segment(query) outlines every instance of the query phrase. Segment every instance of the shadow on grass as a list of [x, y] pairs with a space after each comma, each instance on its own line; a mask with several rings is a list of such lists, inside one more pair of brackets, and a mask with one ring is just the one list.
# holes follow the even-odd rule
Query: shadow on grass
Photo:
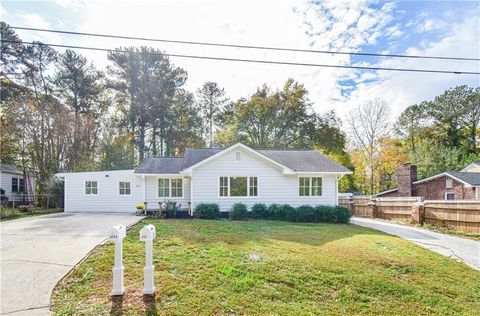
[[112, 300], [110, 315], [114, 316], [123, 315], [123, 306], [124, 296], [122, 295], [118, 295], [120, 296], [112, 296], [111, 300]]
[[144, 295], [143, 298], [144, 305], [145, 311], [145, 315], [157, 315], [156, 300], [155, 294], [151, 295]]

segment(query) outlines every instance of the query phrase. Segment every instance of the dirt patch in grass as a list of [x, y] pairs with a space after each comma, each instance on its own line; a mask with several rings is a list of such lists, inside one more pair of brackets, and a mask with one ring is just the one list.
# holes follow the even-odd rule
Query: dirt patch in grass
[[[245, 222], [186, 220], [147, 220], [133, 227], [128, 233], [124, 246], [125, 283], [126, 293], [122, 298], [111, 298], [111, 272], [113, 261], [113, 245], [109, 244], [97, 248], [88, 259], [57, 286], [52, 297], [53, 311], [55, 315], [156, 315], [244, 315], [267, 314], [298, 315], [310, 314], [421, 315], [477, 314], [480, 310], [480, 273], [463, 264], [429, 251], [399, 238], [359, 226], [331, 224], [304, 224], [269, 221], [251, 221]], [[138, 240], [138, 230], [146, 223], [154, 224], [158, 230], [154, 245], [156, 296], [143, 297], [144, 244]]]

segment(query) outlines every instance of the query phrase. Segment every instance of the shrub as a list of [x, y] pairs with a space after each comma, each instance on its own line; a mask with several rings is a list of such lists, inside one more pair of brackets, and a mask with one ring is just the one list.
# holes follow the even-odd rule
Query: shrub
[[229, 219], [234, 220], [246, 220], [247, 218], [247, 207], [245, 204], [241, 203], [235, 203], [232, 207], [229, 213]]
[[301, 222], [318, 222], [318, 219], [316, 215], [315, 208], [309, 205], [305, 205], [298, 207], [296, 211], [296, 221]]
[[200, 219], [216, 219], [220, 217], [220, 213], [218, 204], [212, 203], [206, 204], [208, 203], [200, 203], [195, 207], [194, 212], [194, 217]]
[[284, 217], [283, 221], [284, 220], [292, 222], [295, 222], [297, 219], [297, 212], [296, 208], [292, 207], [293, 206], [286, 204], [284, 204], [279, 206], [278, 213]]
[[256, 219], [268, 219], [269, 217], [269, 212], [267, 208], [266, 204], [261, 203], [257, 203], [253, 205], [251, 209], [252, 213], [252, 217]]
[[268, 216], [270, 219], [283, 220], [284, 218], [285, 217], [279, 218], [281, 217], [279, 213], [279, 205], [274, 203], [274, 204], [269, 205], [267, 210], [268, 212]]
[[315, 211], [319, 222], [323, 222], [332, 223], [337, 221], [336, 207], [323, 205], [322, 205], [315, 207]]
[[349, 223], [350, 219], [352, 216], [352, 212], [348, 208], [341, 206], [336, 206], [337, 215], [336, 222], [339, 223]]

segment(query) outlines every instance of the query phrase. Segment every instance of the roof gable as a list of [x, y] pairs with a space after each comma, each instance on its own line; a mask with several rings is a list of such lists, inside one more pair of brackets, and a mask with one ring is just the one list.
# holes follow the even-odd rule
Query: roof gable
[[289, 150], [267, 149], [254, 149], [239, 143], [225, 149], [219, 148], [187, 148], [184, 157], [173, 157], [145, 158], [135, 170], [136, 174], [170, 174], [187, 173], [200, 165], [212, 160], [219, 156], [236, 149], [242, 149], [265, 161], [282, 169], [284, 173], [330, 173], [347, 174], [352, 172], [348, 169], [332, 160], [320, 152], [313, 150]]

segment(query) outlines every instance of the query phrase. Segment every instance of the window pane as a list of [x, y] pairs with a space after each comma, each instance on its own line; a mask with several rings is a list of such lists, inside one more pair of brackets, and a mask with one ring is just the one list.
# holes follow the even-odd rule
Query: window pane
[[85, 184], [85, 192], [87, 195], [91, 194], [95, 194], [95, 196], [98, 192], [97, 185], [97, 181], [86, 181]]
[[219, 192], [220, 196], [228, 196], [228, 177], [220, 177], [219, 180]]
[[315, 196], [321, 196], [322, 194], [322, 178], [320, 177], [315, 177], [313, 178], [312, 179], [312, 191], [311, 189], [312, 194], [310, 195]]
[[306, 177], [300, 177], [299, 180], [299, 196], [310, 196], [310, 178]]
[[11, 191], [14, 192], [18, 192], [18, 178], [12, 178], [12, 183], [11, 187], [12, 187]]
[[182, 179], [173, 179], [171, 180], [172, 190], [172, 197], [182, 197], [183, 193], [182, 186]]
[[247, 196], [247, 177], [230, 177], [230, 196]]
[[252, 196], [256, 196], [258, 195], [257, 182], [257, 177], [250, 177], [250, 190], [249, 195]]
[[130, 195], [131, 193], [131, 189], [130, 182], [119, 182], [119, 185], [120, 195]]
[[158, 196], [161, 197], [169, 197], [170, 195], [169, 191], [170, 191], [169, 183], [170, 183], [169, 179], [158, 179]]

